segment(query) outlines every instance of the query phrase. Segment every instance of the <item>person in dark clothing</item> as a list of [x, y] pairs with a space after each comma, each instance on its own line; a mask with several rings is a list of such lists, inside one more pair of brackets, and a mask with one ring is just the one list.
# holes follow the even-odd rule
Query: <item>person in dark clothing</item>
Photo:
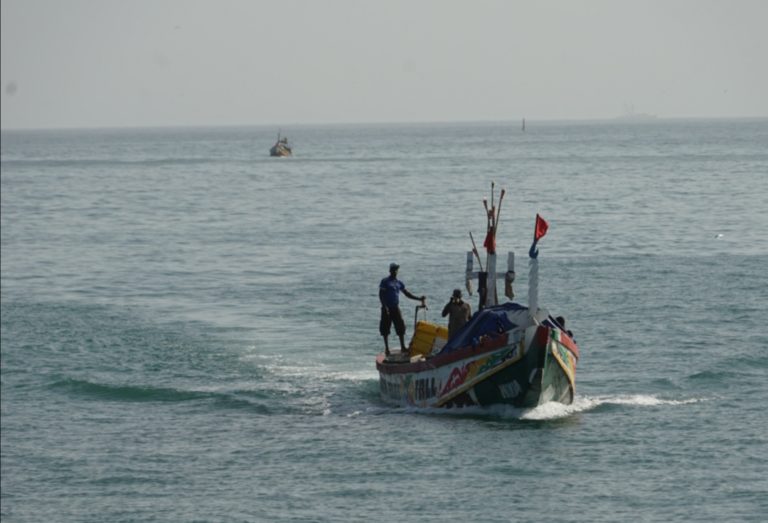
[[566, 322], [564, 317], [563, 316], [559, 316], [555, 318], [555, 319], [563, 331], [567, 333], [569, 337], [573, 339], [573, 335], [572, 331], [566, 329]]
[[379, 288], [379, 297], [381, 304], [381, 316], [379, 329], [384, 341], [386, 355], [390, 354], [388, 343], [388, 337], [391, 325], [394, 324], [395, 331], [399, 339], [402, 353], [407, 353], [404, 341], [406, 327], [399, 306], [399, 293], [401, 292], [410, 299], [418, 301], [425, 305], [425, 296], [416, 296], [407, 290], [403, 282], [397, 279], [397, 274], [399, 269], [399, 265], [395, 263], [391, 263], [389, 267], [389, 276], [381, 280]]
[[460, 289], [455, 289], [450, 300], [445, 306], [442, 312], [442, 317], [449, 316], [448, 335], [449, 339], [468, 322], [471, 317], [471, 306], [462, 300], [462, 294]]

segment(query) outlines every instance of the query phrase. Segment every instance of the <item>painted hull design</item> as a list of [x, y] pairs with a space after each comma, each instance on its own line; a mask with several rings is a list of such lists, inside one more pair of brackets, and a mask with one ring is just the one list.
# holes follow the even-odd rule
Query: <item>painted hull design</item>
[[575, 393], [575, 374], [579, 351], [574, 341], [564, 332], [555, 326], [533, 325], [486, 337], [477, 343], [446, 354], [438, 354], [401, 361], [397, 356], [386, 358], [383, 353], [378, 355], [376, 363], [380, 376], [380, 393], [383, 400], [393, 405], [421, 407], [448, 407], [506, 405], [522, 408], [531, 408], [550, 401], [572, 404]]

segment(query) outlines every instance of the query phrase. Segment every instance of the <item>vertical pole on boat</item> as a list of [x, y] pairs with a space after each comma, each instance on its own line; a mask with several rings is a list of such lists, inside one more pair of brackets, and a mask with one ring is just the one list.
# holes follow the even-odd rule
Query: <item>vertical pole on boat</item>
[[491, 232], [492, 228], [492, 224], [491, 220], [492, 212], [489, 208], [487, 199], [483, 197], [483, 203], [486, 213], [487, 224], [485, 241], [483, 245], [486, 249], [486, 265], [487, 271], [482, 271], [482, 267], [478, 279], [478, 287], [479, 301], [478, 310], [481, 310], [488, 305], [488, 283], [491, 260], [491, 253], [493, 249]]
[[502, 202], [505, 195], [505, 189], [502, 188], [498, 204], [498, 210], [496, 211], [496, 215], [494, 225], [494, 232], [493, 230], [494, 240], [498, 230], [498, 226], [500, 219]]
[[487, 265], [488, 291], [488, 295], [487, 304], [491, 306], [498, 305], [498, 298], [496, 290], [496, 255], [489, 253], [488, 256]]
[[490, 239], [488, 243], [488, 260], [487, 264], [489, 284], [488, 292], [489, 296], [488, 303], [491, 305], [498, 305], [498, 297], [496, 283], [497, 276], [496, 269], [496, 236], [498, 220], [498, 216], [497, 212], [500, 211], [500, 207], [505, 191], [502, 189], [499, 202], [499, 208], [497, 209], [494, 192], [495, 186], [495, 181], [492, 181], [491, 188], [491, 208], [489, 216], [489, 226], [488, 235]]
[[[477, 258], [479, 265], [480, 271], [484, 271], [483, 270], [482, 262], [480, 257], [471, 231], [469, 233], [473, 248], [472, 252]], [[471, 260], [471, 255], [470, 257], [470, 262]]]
[[528, 301], [529, 313], [532, 319], [536, 322], [536, 314], [538, 311], [538, 259], [537, 261], [538, 251], [534, 242], [529, 252], [529, 278]]
[[536, 218], [533, 242], [529, 251], [530, 264], [529, 273], [529, 312], [535, 323], [538, 310], [538, 252], [537, 243], [546, 233], [548, 229], [548, 223], [537, 213]]
[[473, 252], [468, 250], [467, 255], [465, 277], [465, 284], [467, 291], [470, 296], [472, 295], [472, 287], [473, 265]]
[[497, 209], [495, 198], [495, 181], [491, 182], [491, 198], [490, 209], [487, 199], [483, 197], [483, 205], [486, 211], [487, 227], [485, 240], [483, 245], [486, 249], [486, 271], [482, 272], [482, 263], [480, 263], [481, 271], [479, 274], [479, 286], [478, 290], [480, 297], [479, 309], [489, 306], [498, 305], [497, 278], [496, 236], [501, 206], [505, 193], [505, 189], [501, 190], [500, 196]]
[[495, 181], [492, 180], [491, 185], [491, 228], [493, 228], [495, 223], [495, 198], [494, 193], [495, 185]]
[[507, 271], [505, 274], [505, 296], [511, 300], [514, 299], [515, 296], [513, 288], [513, 283], [515, 278], [514, 259], [514, 252], [508, 252]]
[[[500, 220], [501, 211], [502, 205], [506, 190], [502, 187], [500, 194], [493, 227], [494, 246], [495, 242], [496, 235], [498, 231], [498, 227]], [[498, 304], [498, 296], [496, 292], [495, 277], [494, 275], [494, 285], [493, 289], [496, 300], [496, 304]], [[505, 290], [506, 292], [506, 285]]]
[[487, 285], [488, 273], [482, 271], [478, 273], [478, 310], [483, 310], [487, 305], [487, 296], [488, 292]]

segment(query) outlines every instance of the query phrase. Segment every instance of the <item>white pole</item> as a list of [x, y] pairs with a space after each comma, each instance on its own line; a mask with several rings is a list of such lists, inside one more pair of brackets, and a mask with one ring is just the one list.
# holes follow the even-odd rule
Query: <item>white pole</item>
[[488, 278], [488, 291], [487, 306], [498, 305], [498, 299], [496, 289], [496, 254], [488, 254], [487, 260]]
[[528, 299], [529, 309], [529, 313], [534, 321], [538, 310], [538, 258], [529, 258], [529, 294]]

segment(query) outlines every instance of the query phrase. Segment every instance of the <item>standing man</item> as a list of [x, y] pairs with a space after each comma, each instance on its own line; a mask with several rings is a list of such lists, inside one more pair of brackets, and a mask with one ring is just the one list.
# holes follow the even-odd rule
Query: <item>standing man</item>
[[397, 279], [397, 274], [399, 269], [399, 265], [395, 263], [391, 263], [389, 267], [389, 276], [381, 280], [379, 288], [379, 297], [381, 304], [381, 316], [379, 330], [384, 339], [385, 351], [386, 356], [390, 355], [388, 343], [388, 336], [390, 332], [390, 327], [394, 323], [396, 333], [400, 340], [401, 352], [407, 353], [404, 341], [405, 329], [405, 324], [399, 306], [399, 294], [401, 290], [411, 300], [421, 301], [422, 305], [425, 306], [425, 296], [416, 296], [406, 289], [404, 283]]
[[448, 336], [449, 339], [468, 322], [471, 317], [471, 309], [470, 305], [462, 300], [462, 294], [460, 289], [454, 289], [451, 299], [445, 306], [442, 312], [442, 318], [449, 315]]

